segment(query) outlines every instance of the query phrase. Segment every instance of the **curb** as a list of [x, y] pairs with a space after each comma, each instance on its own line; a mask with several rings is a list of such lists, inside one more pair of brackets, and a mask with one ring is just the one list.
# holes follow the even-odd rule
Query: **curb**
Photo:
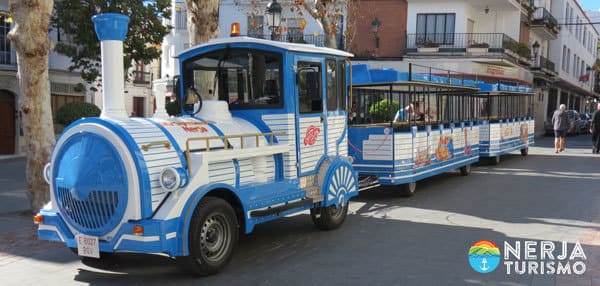
[[12, 162], [24, 159], [26, 159], [26, 155], [0, 155], [0, 163], [5, 162]]

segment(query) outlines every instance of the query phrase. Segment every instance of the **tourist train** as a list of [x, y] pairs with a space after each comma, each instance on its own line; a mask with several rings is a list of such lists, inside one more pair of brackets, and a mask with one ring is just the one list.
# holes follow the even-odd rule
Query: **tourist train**
[[[350, 53], [334, 49], [243, 37], [216, 39], [184, 51], [179, 55], [180, 75], [175, 85], [182, 116], [170, 117], [160, 111], [152, 118], [127, 117], [123, 96], [123, 41], [127, 33], [128, 17], [118, 14], [101, 14], [93, 17], [102, 52], [103, 106], [100, 117], [80, 119], [67, 127], [58, 139], [43, 174], [50, 187], [51, 201], [34, 217], [40, 239], [63, 242], [81, 257], [101, 258], [115, 252], [161, 253], [177, 259], [192, 273], [204, 275], [219, 272], [230, 260], [240, 234], [253, 232], [255, 225], [307, 210], [317, 228], [328, 230], [340, 227], [347, 216], [349, 200], [363, 190], [381, 185], [402, 186], [413, 194], [415, 181], [457, 168], [465, 175], [469, 173], [471, 164], [477, 162], [486, 142], [492, 142], [484, 132], [492, 123], [491, 113], [479, 114], [473, 104], [484, 99], [475, 80], [414, 72], [402, 73], [392, 70], [371, 70], [365, 66], [352, 66]], [[498, 124], [514, 123], [518, 120], [504, 118]], [[157, 97], [157, 106], [164, 105], [164, 98]], [[404, 113], [401, 119], [393, 118], [396, 113]], [[533, 133], [533, 125], [528, 125], [526, 132]]]

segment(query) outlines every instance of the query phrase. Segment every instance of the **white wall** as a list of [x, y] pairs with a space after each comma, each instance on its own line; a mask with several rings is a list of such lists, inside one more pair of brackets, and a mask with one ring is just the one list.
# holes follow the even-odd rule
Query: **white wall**
[[516, 40], [519, 40], [520, 22], [520, 11], [516, 9], [499, 8], [490, 5], [488, 15], [479, 7], [472, 6], [469, 2], [463, 1], [418, 2], [410, 1], [408, 4], [407, 29], [407, 33], [411, 34], [416, 33], [417, 18], [417, 14], [424, 13], [456, 13], [455, 33], [467, 33], [467, 24], [469, 18], [475, 22], [473, 33], [504, 33]]
[[[576, 54], [579, 58], [579, 62], [584, 61], [586, 65], [592, 66], [596, 58], [597, 54], [596, 48], [590, 49], [588, 47], [590, 39], [586, 36], [586, 46], [583, 45], [583, 37], [577, 37], [576, 33], [577, 27], [583, 30], [584, 24], [580, 26], [573, 26], [570, 31], [568, 26], [562, 26], [558, 39], [550, 42], [551, 49], [550, 58], [557, 66], [560, 78], [569, 82], [574, 85], [578, 86], [590, 91], [592, 90], [592, 75], [588, 82], [584, 83], [579, 81], [581, 67], [574, 75], [573, 70], [573, 55]], [[574, 0], [555, 0], [552, 5], [552, 14], [562, 23], [570, 22], [572, 23], [576, 22], [577, 16], [584, 21], [588, 21], [583, 12]], [[570, 57], [570, 66], [566, 72], [562, 68], [563, 54], [563, 45], [571, 50]], [[598, 39], [598, 32], [594, 29], [590, 29], [588, 25], [587, 31], [591, 31], [592, 38], [591, 39], [592, 43], [597, 43]], [[565, 19], [565, 14], [567, 3], [573, 10], [573, 19]], [[584, 74], [586, 73], [584, 66]]]

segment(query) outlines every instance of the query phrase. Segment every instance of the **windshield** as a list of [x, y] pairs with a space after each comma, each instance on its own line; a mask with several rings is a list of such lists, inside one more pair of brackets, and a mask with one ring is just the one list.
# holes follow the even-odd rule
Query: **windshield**
[[283, 105], [281, 72], [282, 58], [280, 54], [252, 49], [226, 49], [205, 54], [188, 60], [183, 64], [184, 84], [184, 89], [194, 88], [203, 100], [220, 100], [228, 102], [230, 109], [267, 108], [281, 107]]

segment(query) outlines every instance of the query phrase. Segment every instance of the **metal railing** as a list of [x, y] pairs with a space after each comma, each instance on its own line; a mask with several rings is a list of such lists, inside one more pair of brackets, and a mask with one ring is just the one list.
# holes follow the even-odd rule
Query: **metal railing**
[[545, 25], [550, 29], [559, 28], [557, 19], [545, 8], [543, 7], [537, 7], [534, 12], [533, 15], [533, 20], [532, 24], [535, 25]]
[[[275, 143], [275, 136], [280, 135], [285, 135], [287, 132], [270, 132], [268, 133], [259, 133], [251, 134], [231, 135], [218, 136], [200, 137], [193, 137], [187, 138], [186, 143], [186, 152], [185, 150], [186, 159], [188, 163], [187, 167], [189, 176], [191, 174], [190, 153], [194, 151], [190, 146], [190, 143], [196, 141], [204, 141], [206, 147], [201, 151], [207, 152], [211, 152], [210, 141], [213, 140], [221, 140], [223, 143], [223, 149], [228, 150], [233, 148], [229, 140], [232, 139], [239, 139], [240, 149], [244, 149], [244, 139], [255, 137], [255, 144], [254, 148], [261, 148], [260, 144], [261, 138], [265, 137], [269, 138], [267, 146], [273, 146]], [[159, 144], [163, 144], [160, 141]]]
[[149, 84], [151, 81], [152, 83], [152, 73], [148, 72], [138, 71], [133, 71], [133, 83], [138, 84]]
[[[316, 35], [306, 34], [295, 35], [289, 34], [281, 34], [275, 36], [273, 40], [283, 42], [297, 43], [308, 44], [312, 44], [319, 47], [325, 47], [325, 35], [321, 34]], [[335, 37], [336, 39], [337, 49], [344, 50], [345, 42], [345, 37], [340, 35], [339, 35]], [[250, 37], [271, 40], [271, 34], [249, 34], [246, 36]]]
[[537, 62], [538, 61], [537, 65], [535, 65], [535, 67], [548, 70], [552, 72], [556, 72], [555, 67], [555, 63], [548, 59], [542, 56], [538, 56]]
[[530, 58], [531, 54], [530, 48], [525, 44], [520, 43], [504, 33], [420, 33], [418, 34], [407, 34], [406, 45], [407, 52], [415, 52], [418, 48], [429, 47], [435, 47], [439, 48], [439, 52], [465, 52], [467, 48], [487, 48], [490, 53], [506, 52], [508, 50], [513, 52], [521, 57]]

